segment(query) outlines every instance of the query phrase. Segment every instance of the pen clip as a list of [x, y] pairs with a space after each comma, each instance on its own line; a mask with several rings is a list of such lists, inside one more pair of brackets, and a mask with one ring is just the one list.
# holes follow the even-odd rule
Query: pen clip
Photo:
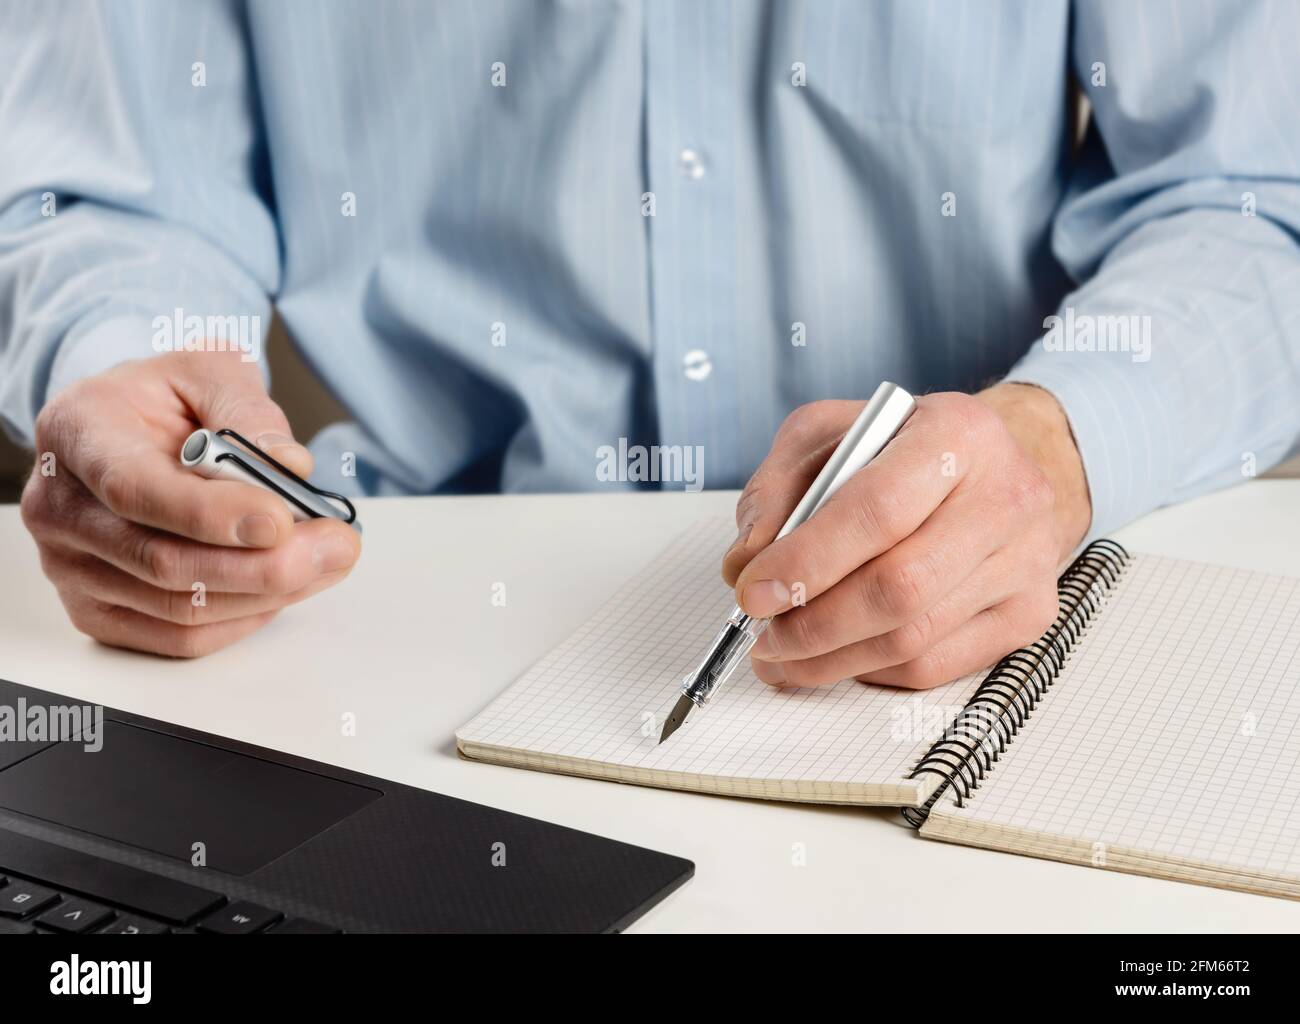
[[[258, 460], [265, 462], [305, 489], [325, 499], [342, 503], [348, 511], [348, 517], [340, 521], [351, 525], [356, 519], [357, 514], [354, 506], [348, 498], [340, 494], [322, 489], [305, 480], [230, 428], [224, 428], [214, 432], [217, 437], [228, 437], [237, 442]], [[225, 452], [215, 457], [217, 462], [231, 460], [256, 477], [286, 500], [312, 518], [321, 518], [320, 513], [306, 505], [294, 495], [280, 486], [273, 478], [255, 468], [237, 454]]]

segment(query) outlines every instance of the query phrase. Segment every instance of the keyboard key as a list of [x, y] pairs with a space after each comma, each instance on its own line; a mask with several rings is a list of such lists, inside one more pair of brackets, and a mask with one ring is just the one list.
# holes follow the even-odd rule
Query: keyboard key
[[198, 927], [201, 932], [220, 934], [250, 934], [260, 931], [281, 918], [280, 913], [247, 901], [236, 901], [199, 922]]
[[163, 934], [168, 932], [168, 928], [164, 924], [133, 915], [124, 915], [115, 919], [106, 927], [101, 929], [97, 934]]
[[42, 926], [68, 933], [81, 933], [89, 931], [108, 920], [114, 914], [109, 908], [78, 898], [72, 897], [42, 914], [37, 923]]
[[53, 903], [58, 897], [57, 893], [42, 886], [15, 880], [0, 891], [0, 915], [12, 917], [25, 917]]
[[30, 934], [34, 931], [30, 924], [21, 922], [11, 918], [0, 917], [0, 936], [7, 935]]
[[341, 929], [312, 920], [303, 918], [291, 918], [273, 928], [270, 934], [339, 934]]
[[151, 917], [178, 924], [191, 920], [224, 902], [224, 896], [201, 888], [67, 848], [0, 829], [0, 869], [34, 877], [66, 891], [83, 892]]

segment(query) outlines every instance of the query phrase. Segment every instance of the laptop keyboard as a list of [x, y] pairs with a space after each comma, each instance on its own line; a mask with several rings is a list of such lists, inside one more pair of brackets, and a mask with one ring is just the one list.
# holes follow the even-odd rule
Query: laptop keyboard
[[338, 929], [305, 918], [289, 917], [277, 910], [246, 901], [230, 901], [220, 893], [0, 829], [0, 934], [160, 934], [169, 932], [223, 934], [313, 934], [338, 933]]

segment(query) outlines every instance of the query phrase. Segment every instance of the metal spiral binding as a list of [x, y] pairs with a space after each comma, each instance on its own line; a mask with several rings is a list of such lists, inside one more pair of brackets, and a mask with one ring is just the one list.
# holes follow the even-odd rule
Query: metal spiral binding
[[908, 823], [919, 828], [940, 796], [951, 786], [959, 808], [990, 771], [1058, 677], [1076, 643], [1101, 606], [1102, 599], [1115, 586], [1130, 561], [1131, 555], [1117, 542], [1101, 539], [1090, 544], [1058, 578], [1059, 613], [1055, 621], [1039, 640], [1004, 657], [991, 670], [942, 737], [931, 746], [907, 777], [937, 774], [943, 781], [921, 808], [904, 808], [902, 814]]

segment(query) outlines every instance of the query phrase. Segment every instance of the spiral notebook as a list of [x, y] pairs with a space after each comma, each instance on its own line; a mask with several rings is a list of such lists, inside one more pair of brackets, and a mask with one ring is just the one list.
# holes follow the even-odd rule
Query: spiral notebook
[[656, 739], [679, 689], [734, 599], [717, 575], [717, 560], [735, 531], [727, 519], [709, 519], [688, 530], [585, 624], [456, 734], [466, 758], [520, 767], [685, 790], [778, 800], [896, 806], [924, 837], [1111, 869], [1300, 899], [1300, 580], [1126, 551], [1110, 540], [1091, 544], [1059, 579], [1059, 618], [1042, 638], [983, 672], [927, 692], [901, 691], [848, 682], [817, 689], [775, 690], [741, 669], [718, 700], [660, 747]]

